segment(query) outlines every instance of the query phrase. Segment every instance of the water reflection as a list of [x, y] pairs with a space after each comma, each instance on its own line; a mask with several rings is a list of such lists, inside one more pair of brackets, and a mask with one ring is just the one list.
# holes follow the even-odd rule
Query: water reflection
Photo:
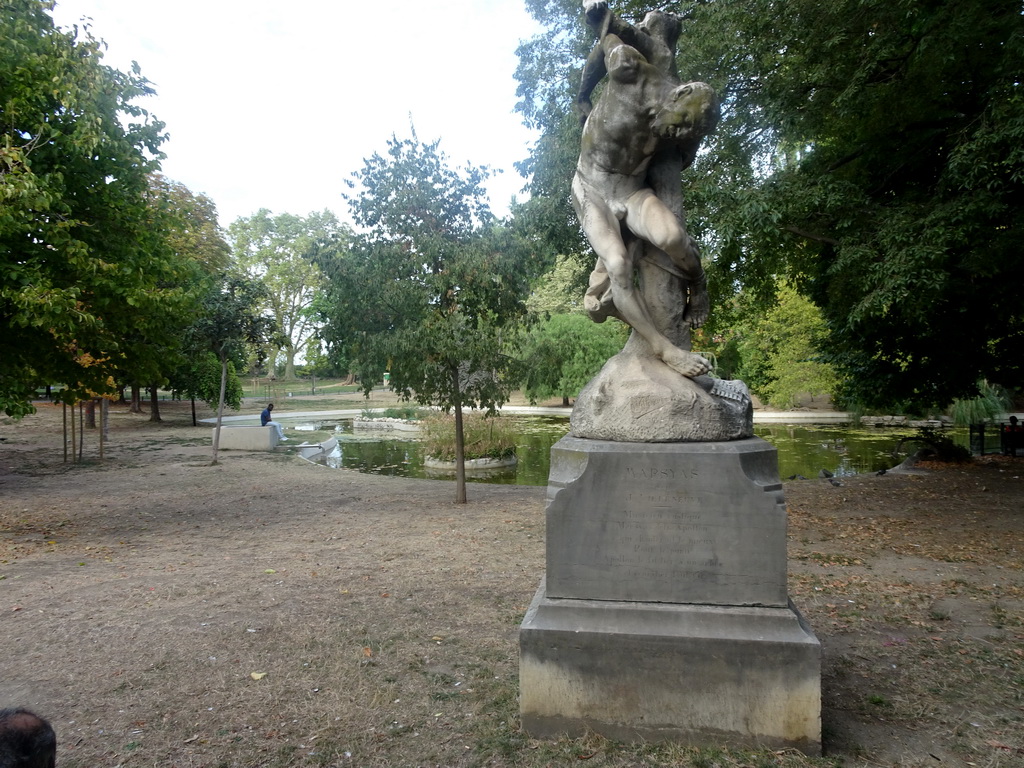
[[910, 434], [912, 430], [900, 431], [829, 426], [765, 424], [755, 426], [755, 434], [775, 446], [778, 451], [780, 477], [786, 479], [796, 476], [817, 477], [823, 469], [837, 476], [843, 476], [889, 469], [902, 460], [902, 456], [893, 458], [892, 452], [901, 437]]
[[[871, 472], [890, 468], [904, 458], [891, 453], [901, 438], [914, 433], [908, 428], [902, 430], [829, 426], [765, 424], [755, 426], [755, 434], [778, 448], [780, 476], [784, 479], [801, 476], [814, 479], [822, 469], [839, 476]], [[454, 477], [454, 473], [439, 473], [423, 468], [423, 447], [414, 433], [353, 432], [351, 420], [304, 423], [286, 427], [303, 432], [302, 438], [309, 442], [321, 442], [331, 436], [337, 437], [338, 445], [322, 462], [333, 467], [380, 474], [410, 477]], [[511, 416], [518, 435], [518, 463], [516, 467], [483, 475], [467, 475], [468, 481], [525, 485], [547, 485], [550, 449], [568, 431], [568, 419], [560, 417], [532, 416]], [[958, 442], [966, 441], [966, 435], [954, 434]]]

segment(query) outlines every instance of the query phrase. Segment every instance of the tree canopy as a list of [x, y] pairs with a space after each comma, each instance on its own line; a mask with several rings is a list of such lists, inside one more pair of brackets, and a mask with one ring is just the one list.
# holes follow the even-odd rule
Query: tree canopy
[[[846, 399], [869, 407], [942, 405], [972, 390], [980, 377], [1018, 385], [1024, 360], [1024, 320], [1019, 295], [1024, 276], [1020, 217], [1024, 197], [1024, 21], [1019, 2], [1004, 0], [844, 0], [824, 4], [810, 0], [718, 0], [675, 5], [685, 19], [678, 58], [681, 78], [709, 81], [723, 98], [720, 128], [687, 176], [685, 190], [690, 228], [702, 242], [715, 302], [723, 301], [741, 286], [761, 309], [774, 305], [777, 287], [784, 278], [821, 308], [827, 327], [820, 354], [836, 367]], [[578, 5], [568, 0], [532, 0], [529, 7], [549, 31], [520, 49], [521, 112], [545, 131], [531, 159], [535, 195], [548, 194], [562, 205], [573, 159], [557, 141], [567, 130], [576, 75], [587, 47]], [[636, 21], [655, 4], [623, 1], [612, 9]]]
[[289, 214], [272, 215], [268, 209], [261, 209], [251, 216], [240, 218], [229, 226], [236, 265], [251, 278], [260, 281], [267, 289], [265, 302], [261, 309], [273, 318], [282, 332], [282, 346], [269, 351], [268, 358], [273, 369], [279, 356], [283, 357], [284, 379], [295, 378], [295, 357], [305, 350], [316, 329], [316, 314], [313, 310], [314, 300], [323, 280], [320, 269], [311, 257], [315, 248], [323, 244], [347, 239], [346, 231], [331, 211], [315, 212], [305, 217]]
[[0, 403], [7, 414], [20, 415], [31, 411], [30, 399], [36, 387], [50, 383], [64, 384], [63, 399], [74, 401], [94, 392], [110, 391], [116, 374], [129, 363], [130, 349], [122, 341], [174, 293], [166, 287], [175, 269], [173, 256], [153, 222], [147, 196], [149, 173], [157, 169], [164, 127], [134, 102], [153, 91], [137, 69], [127, 75], [102, 64], [102, 45], [85, 27], [68, 30], [56, 28], [48, 12], [54, 4], [41, 0], [9, 0], [0, 11], [0, 163], [0, 322], [5, 330], [0, 339]]
[[[523, 250], [511, 231], [497, 224], [487, 205], [483, 184], [489, 172], [481, 167], [452, 168], [437, 142], [423, 143], [414, 135], [408, 139], [390, 138], [385, 155], [375, 153], [352, 178], [349, 204], [358, 231], [347, 249], [325, 249], [318, 258], [328, 278], [324, 337], [330, 345], [345, 349], [367, 392], [389, 371], [391, 387], [408, 399], [454, 411], [459, 446], [462, 407], [493, 409], [505, 401], [514, 382], [510, 374], [516, 362], [506, 348], [512, 337], [511, 328], [524, 315], [529, 273]], [[464, 477], [460, 464], [457, 500], [465, 501]]]

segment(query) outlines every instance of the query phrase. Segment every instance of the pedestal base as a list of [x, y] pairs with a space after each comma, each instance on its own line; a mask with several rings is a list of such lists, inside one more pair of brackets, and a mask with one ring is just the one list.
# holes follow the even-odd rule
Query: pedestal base
[[547, 507], [547, 575], [520, 629], [520, 697], [523, 728], [533, 736], [546, 737], [595, 731], [608, 737], [747, 747], [789, 747], [820, 755], [820, 644], [787, 597], [786, 514], [775, 449], [759, 438], [706, 443], [628, 443], [565, 437], [553, 448]]
[[821, 755], [820, 692], [820, 644], [795, 608], [709, 606], [547, 598], [542, 584], [520, 629], [521, 716], [524, 729], [534, 737], [578, 736], [590, 730], [618, 740], [680, 741], [692, 744], [743, 747], [795, 748], [812, 755]]

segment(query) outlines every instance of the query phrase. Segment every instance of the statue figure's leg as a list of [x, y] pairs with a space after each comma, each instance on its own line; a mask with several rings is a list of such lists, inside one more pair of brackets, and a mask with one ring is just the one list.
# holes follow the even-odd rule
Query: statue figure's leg
[[688, 235], [676, 216], [656, 197], [647, 190], [643, 190], [632, 197], [628, 204], [627, 225], [636, 235], [666, 253], [687, 279], [689, 296], [686, 317], [692, 327], [697, 328], [704, 324], [709, 314], [710, 306], [703, 269], [696, 244]]
[[710, 363], [704, 358], [679, 348], [657, 329], [639, 292], [635, 287], [633, 277], [634, 265], [621, 234], [620, 223], [607, 204], [592, 194], [577, 176], [573, 184], [574, 200], [584, 232], [599, 258], [608, 275], [612, 298], [619, 317], [632, 327], [648, 344], [655, 355], [680, 374], [690, 377], [701, 375], [710, 369]]

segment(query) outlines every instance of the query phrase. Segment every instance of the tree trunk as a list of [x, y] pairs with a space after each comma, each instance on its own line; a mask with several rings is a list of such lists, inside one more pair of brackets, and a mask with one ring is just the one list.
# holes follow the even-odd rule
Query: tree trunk
[[295, 379], [295, 363], [294, 363], [296, 351], [292, 346], [287, 346], [282, 351], [285, 357], [284, 379], [290, 381]]
[[194, 395], [191, 399], [191, 406], [192, 422], [194, 428], [197, 424], [196, 403]]
[[97, 399], [90, 399], [86, 404], [85, 416], [86, 414], [85, 424], [86, 428], [92, 429], [96, 429], [96, 411]]
[[77, 463], [77, 456], [76, 452], [77, 448], [77, 433], [75, 408], [73, 404], [70, 407], [71, 438], [70, 442], [71, 450], [71, 459], [72, 463]]
[[458, 505], [467, 503], [466, 488], [463, 417], [458, 366], [452, 369], [454, 392], [455, 445], [456, 481], [456, 496], [455, 501]]
[[570, 404], [569, 398], [567, 395], [563, 395], [562, 402], [562, 406], [567, 408]]
[[104, 457], [104, 449], [105, 443], [109, 436], [109, 401], [105, 398], [100, 399], [101, 426], [99, 432], [100, 439], [99, 448], [101, 461]]
[[136, 383], [131, 386], [131, 401], [129, 409], [130, 413], [138, 414], [142, 413], [140, 388]]
[[162, 420], [159, 411], [158, 390], [158, 386], [155, 384], [149, 387], [150, 392], [151, 410], [149, 421], [152, 422], [161, 422]]
[[218, 458], [219, 440], [223, 414], [226, 388], [227, 370], [227, 358], [226, 354], [222, 354], [221, 360], [222, 368], [220, 391], [215, 429], [213, 439], [212, 458], [211, 465], [218, 465]]

